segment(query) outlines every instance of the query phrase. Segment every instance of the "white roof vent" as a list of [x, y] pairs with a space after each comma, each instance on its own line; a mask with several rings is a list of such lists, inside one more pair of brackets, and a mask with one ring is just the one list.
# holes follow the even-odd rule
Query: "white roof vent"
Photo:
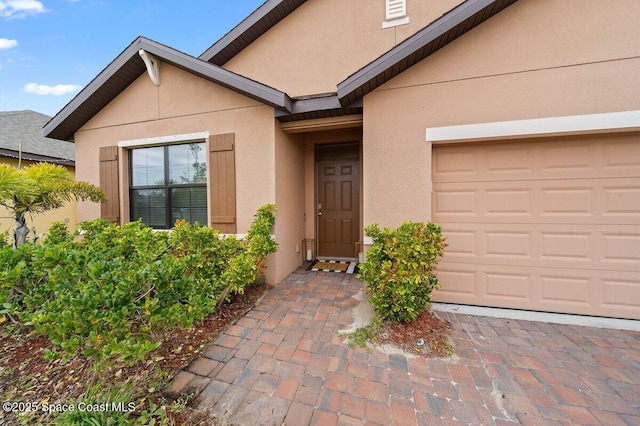
[[382, 28], [387, 28], [410, 23], [407, 14], [406, 0], [385, 0], [386, 6], [386, 21], [382, 23]]

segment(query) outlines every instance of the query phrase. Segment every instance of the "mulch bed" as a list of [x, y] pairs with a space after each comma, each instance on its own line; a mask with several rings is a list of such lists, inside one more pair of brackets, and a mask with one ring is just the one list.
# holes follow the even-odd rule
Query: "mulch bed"
[[[38, 336], [26, 327], [17, 332], [1, 329], [0, 348], [0, 393], [5, 400], [20, 401], [47, 401], [51, 403], [67, 403], [80, 397], [88, 384], [102, 381], [117, 383], [129, 377], [143, 389], [157, 376], [159, 370], [164, 371], [167, 378], [173, 377], [212, 342], [232, 323], [252, 308], [259, 299], [272, 288], [268, 284], [247, 287], [243, 296], [235, 296], [216, 313], [189, 329], [172, 328], [155, 337], [163, 342], [161, 347], [150, 356], [150, 362], [128, 366], [116, 363], [96, 374], [91, 360], [79, 355], [65, 363], [59, 360], [47, 361], [43, 356], [45, 350], [54, 347], [45, 336]], [[377, 344], [388, 344], [401, 349], [406, 353], [426, 357], [441, 357], [451, 355], [453, 348], [450, 337], [452, 325], [428, 311], [422, 313], [416, 320], [406, 323], [384, 322], [377, 336]], [[215, 418], [187, 407], [186, 409], [167, 413], [175, 425], [215, 424]], [[148, 401], [169, 406], [172, 401], [158, 389], [148, 388], [148, 395], [137, 409], [144, 410]], [[17, 420], [13, 414], [0, 411], [0, 424], [11, 424]]]
[[[64, 364], [60, 359], [49, 361], [44, 358], [44, 350], [54, 348], [46, 336], [38, 336], [29, 328], [13, 331], [0, 329], [0, 394], [4, 400], [20, 402], [43, 401], [50, 403], [68, 403], [80, 397], [89, 384], [101, 383], [108, 385], [110, 381], [115, 384], [129, 379], [148, 391], [148, 395], [136, 410], [146, 410], [149, 400], [159, 405], [168, 405], [172, 402], [163, 395], [160, 389], [148, 388], [149, 383], [154, 382], [159, 370], [163, 370], [166, 377], [172, 378], [233, 322], [253, 307], [258, 300], [273, 287], [265, 284], [246, 287], [244, 295], [236, 295], [215, 314], [196, 324], [190, 329], [174, 328], [168, 329], [155, 337], [157, 341], [162, 341], [161, 347], [149, 356], [150, 362], [126, 366], [122, 363], [115, 363], [96, 373], [91, 359], [78, 355]], [[216, 419], [187, 407], [179, 412], [167, 412], [174, 425], [213, 425]], [[14, 413], [6, 413], [0, 409], [0, 424], [17, 424], [18, 420]], [[38, 421], [47, 422], [45, 414], [41, 412]]]
[[427, 358], [440, 357], [447, 357], [453, 354], [454, 347], [452, 339], [450, 337], [453, 331], [453, 327], [449, 321], [441, 319], [437, 315], [430, 311], [423, 311], [415, 320], [404, 323], [387, 321], [383, 323], [381, 328], [376, 334], [375, 340], [377, 344], [384, 345], [390, 345], [400, 349], [410, 355], [415, 355]]

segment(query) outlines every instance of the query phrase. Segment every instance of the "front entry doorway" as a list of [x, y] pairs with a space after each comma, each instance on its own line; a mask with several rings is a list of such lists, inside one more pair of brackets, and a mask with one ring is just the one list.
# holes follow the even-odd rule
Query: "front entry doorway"
[[356, 243], [359, 239], [359, 144], [354, 143], [322, 145], [316, 146], [317, 174], [317, 186], [318, 190], [317, 207], [318, 253], [319, 257], [346, 258], [356, 258]]

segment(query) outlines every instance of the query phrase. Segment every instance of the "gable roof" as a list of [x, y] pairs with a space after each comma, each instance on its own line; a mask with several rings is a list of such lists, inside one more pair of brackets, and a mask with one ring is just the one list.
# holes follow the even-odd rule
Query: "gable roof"
[[[348, 107], [368, 93], [440, 49], [512, 4], [518, 0], [465, 0], [454, 8], [358, 71], [339, 84], [337, 96], [342, 107]], [[268, 0], [244, 20], [204, 52], [199, 58], [221, 66], [228, 61], [304, 3], [307, 0]], [[298, 115], [279, 112], [277, 115], [281, 117], [293, 117]], [[305, 101], [305, 107], [313, 104]], [[305, 111], [307, 117], [311, 111]]]
[[307, 0], [267, 0], [266, 2], [220, 39], [199, 56], [199, 59], [221, 66], [228, 61], [296, 9]]
[[519, 0], [465, 0], [459, 5], [339, 83], [335, 94], [313, 96], [302, 99], [292, 99], [283, 92], [219, 67], [238, 53], [303, 4], [307, 0], [267, 0], [266, 2], [197, 58], [140, 36], [116, 58], [48, 123], [44, 126], [45, 136], [63, 140], [71, 140], [75, 132], [80, 128], [136, 79], [145, 72], [146, 68], [138, 53], [141, 48], [162, 60], [187, 71], [276, 108], [276, 117], [281, 121], [328, 117], [362, 112], [362, 99], [365, 95], [458, 38]]
[[74, 166], [75, 151], [72, 143], [46, 138], [43, 134], [43, 126], [50, 120], [51, 116], [28, 110], [21, 111], [0, 111], [0, 156], [19, 158], [22, 150], [22, 159], [33, 161], [42, 161], [70, 166]]
[[341, 105], [346, 106], [363, 97], [370, 92], [466, 33], [517, 1], [518, 0], [466, 0], [458, 6], [445, 14], [358, 71], [338, 84], [338, 95]]
[[138, 53], [141, 48], [159, 59], [187, 71], [278, 109], [291, 110], [291, 99], [283, 92], [214, 65], [143, 37], [138, 37], [54, 117], [44, 127], [44, 132], [47, 137], [63, 140], [71, 140], [75, 132], [146, 71], [146, 66]]

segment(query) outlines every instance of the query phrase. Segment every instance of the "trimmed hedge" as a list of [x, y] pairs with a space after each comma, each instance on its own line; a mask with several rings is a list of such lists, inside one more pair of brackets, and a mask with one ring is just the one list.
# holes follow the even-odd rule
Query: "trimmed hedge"
[[370, 302], [381, 318], [396, 321], [412, 321], [423, 311], [428, 310], [431, 300], [431, 292], [440, 286], [438, 279], [434, 275], [436, 267], [446, 245], [439, 225], [431, 223], [422, 223], [406, 222], [396, 229], [385, 228], [381, 231], [376, 223], [365, 228], [366, 235], [373, 239], [373, 244], [367, 252], [367, 259], [359, 268], [358, 277], [364, 281], [371, 293]]
[[[101, 219], [82, 223], [83, 236], [69, 234], [64, 226], [57, 224], [42, 245], [25, 245], [16, 250], [9, 247], [0, 248], [0, 300], [5, 301], [0, 312], [35, 328], [36, 332], [48, 336], [68, 357], [80, 350], [85, 354], [105, 358], [114, 356], [127, 361], [143, 360], [145, 354], [159, 346], [153, 334], [170, 326], [188, 327], [215, 311], [218, 304], [234, 293], [242, 293], [245, 287], [255, 281], [267, 255], [277, 250], [277, 245], [270, 236], [275, 220], [275, 205], [266, 205], [259, 209], [245, 241], [239, 241], [233, 236], [223, 237], [218, 231], [179, 220], [172, 232], [157, 232], [138, 221], [119, 226]], [[11, 294], [19, 281], [22, 294]], [[48, 353], [52, 357], [58, 353]]]

